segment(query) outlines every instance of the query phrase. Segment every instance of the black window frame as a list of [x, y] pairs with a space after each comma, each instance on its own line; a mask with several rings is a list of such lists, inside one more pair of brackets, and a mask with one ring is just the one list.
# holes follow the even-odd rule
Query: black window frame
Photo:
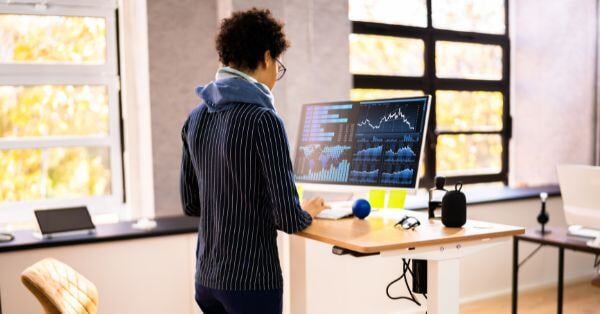
[[[419, 27], [358, 21], [351, 21], [352, 29], [352, 34], [377, 35], [396, 37], [421, 39], [424, 43], [424, 75], [419, 77], [353, 74], [353, 88], [384, 89], [396, 90], [403, 89], [421, 90], [426, 94], [432, 95], [432, 99], [429, 118], [428, 134], [424, 151], [425, 161], [425, 171], [420, 183], [420, 187], [433, 187], [433, 179], [436, 174], [436, 145], [438, 136], [449, 134], [497, 134], [501, 136], [502, 141], [501, 172], [494, 174], [451, 176], [446, 177], [447, 184], [454, 184], [459, 181], [466, 184], [475, 183], [500, 182], [508, 185], [509, 157], [509, 142], [512, 135], [512, 120], [510, 116], [510, 52], [508, 0], [504, 0], [505, 18], [505, 34], [494, 34], [438, 29], [434, 28], [432, 22], [432, 5], [431, 0], [427, 0], [427, 27]], [[502, 129], [498, 131], [437, 131], [436, 126], [436, 90], [469, 91], [486, 91], [501, 92], [503, 96]], [[481, 44], [490, 44], [500, 46], [502, 50], [502, 80], [495, 80], [460, 79], [440, 78], [436, 77], [435, 60], [435, 41], [444, 41]]]

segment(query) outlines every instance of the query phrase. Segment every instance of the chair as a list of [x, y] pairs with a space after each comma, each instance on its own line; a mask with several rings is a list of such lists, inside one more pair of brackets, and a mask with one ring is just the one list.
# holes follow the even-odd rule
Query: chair
[[57, 260], [50, 258], [45, 258], [26, 269], [21, 275], [21, 280], [23, 283], [39, 301], [44, 309], [46, 314], [81, 313], [97, 313], [98, 299], [98, 292], [95, 285], [69, 266]]

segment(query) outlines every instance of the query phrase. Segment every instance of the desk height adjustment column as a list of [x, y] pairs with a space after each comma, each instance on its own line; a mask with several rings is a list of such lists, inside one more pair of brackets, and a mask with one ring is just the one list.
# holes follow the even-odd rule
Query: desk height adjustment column
[[458, 257], [453, 259], [431, 260], [428, 261], [428, 276], [427, 283], [428, 299], [427, 312], [434, 314], [444, 313], [445, 314], [459, 314], [459, 285], [460, 275], [459, 277], [460, 266]]

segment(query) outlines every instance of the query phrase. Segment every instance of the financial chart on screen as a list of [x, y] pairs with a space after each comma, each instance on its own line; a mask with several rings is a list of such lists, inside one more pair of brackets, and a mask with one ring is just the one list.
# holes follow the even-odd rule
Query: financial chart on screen
[[415, 188], [418, 178], [419, 162], [425, 135], [429, 106], [429, 96], [419, 97], [390, 99], [367, 101], [314, 104], [305, 105], [302, 112], [299, 136], [294, 164], [294, 172], [297, 181], [330, 184], [340, 184], [410, 188]]

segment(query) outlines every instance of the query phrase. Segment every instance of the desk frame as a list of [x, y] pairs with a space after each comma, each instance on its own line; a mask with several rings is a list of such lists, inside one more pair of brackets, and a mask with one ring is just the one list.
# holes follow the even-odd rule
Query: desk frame
[[[514, 236], [513, 241], [513, 258], [512, 291], [511, 314], [517, 314], [518, 306], [518, 276], [520, 266], [524, 263], [540, 249], [545, 246], [553, 246], [558, 248], [558, 260], [557, 299], [557, 314], [563, 314], [564, 278], [564, 253], [565, 249], [569, 249], [575, 251], [593, 254], [600, 255], [600, 249], [587, 246], [584, 240], [569, 236], [565, 228], [549, 228], [550, 234], [543, 235], [534, 230], [527, 229], [526, 234]], [[519, 262], [519, 241], [522, 241], [539, 244], [540, 245], [521, 262]]]
[[[329, 244], [362, 254], [378, 253], [383, 257], [401, 257], [409, 259], [428, 260], [428, 271], [427, 286], [428, 290], [427, 313], [434, 314], [442, 313], [447, 314], [459, 314], [459, 286], [460, 258], [477, 251], [482, 250], [508, 240], [513, 236], [525, 232], [524, 228], [469, 220], [463, 228], [446, 228], [438, 219], [428, 219], [425, 213], [407, 211], [403, 212], [388, 210], [370, 216], [364, 220], [352, 218], [335, 221], [315, 220], [311, 226], [296, 235]], [[404, 215], [415, 216], [421, 221], [421, 225], [413, 231], [401, 231], [393, 225]]]
[[508, 240], [508, 236], [502, 238], [498, 238], [456, 242], [432, 246], [411, 248], [399, 250], [385, 251], [381, 252], [381, 257], [396, 257], [400, 256], [404, 258], [427, 260], [428, 264], [427, 285], [427, 313], [435, 313], [459, 314], [459, 290], [458, 288], [460, 280], [460, 258], [478, 251], [492, 247]]

